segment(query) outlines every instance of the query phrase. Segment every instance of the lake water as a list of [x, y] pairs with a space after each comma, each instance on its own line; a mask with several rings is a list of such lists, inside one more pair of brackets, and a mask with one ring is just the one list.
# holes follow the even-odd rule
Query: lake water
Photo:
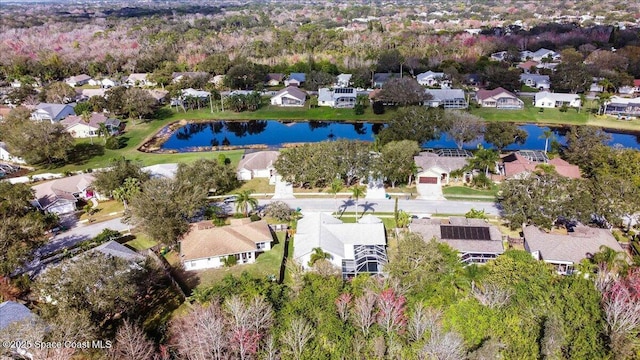
[[[285, 123], [274, 120], [255, 120], [244, 122], [231, 122], [219, 121], [189, 124], [177, 129], [162, 146], [163, 150], [192, 151], [200, 147], [221, 146], [225, 145], [238, 146], [248, 146], [258, 144], [266, 145], [273, 148], [277, 148], [287, 143], [314, 142], [341, 139], [373, 141], [374, 137], [385, 125], [379, 124], [332, 122], [324, 122], [318, 121]], [[523, 125], [519, 127], [529, 134], [526, 142], [522, 145], [510, 145], [509, 150], [519, 149], [540, 150], [544, 149], [545, 140], [542, 136], [543, 132], [550, 128], [534, 125]], [[640, 134], [630, 134], [609, 132], [611, 139], [608, 145], [640, 149]], [[456, 148], [455, 142], [444, 135], [439, 139], [422, 144], [426, 148]], [[554, 132], [554, 139], [561, 143], [565, 143], [566, 128], [551, 128]], [[480, 139], [476, 142], [466, 144], [464, 148], [475, 149], [480, 142], [486, 147], [491, 147]]]

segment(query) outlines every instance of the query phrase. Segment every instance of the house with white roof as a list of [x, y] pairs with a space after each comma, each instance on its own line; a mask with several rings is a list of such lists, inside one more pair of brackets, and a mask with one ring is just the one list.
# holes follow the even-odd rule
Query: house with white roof
[[617, 96], [613, 96], [604, 106], [604, 113], [606, 114], [618, 116], [623, 117], [636, 117], [640, 116], [640, 97], [632, 98], [625, 98]]
[[0, 142], [0, 160], [14, 163], [19, 164], [26, 164], [25, 160], [19, 157], [12, 155], [8, 149], [6, 143], [2, 142]]
[[53, 123], [58, 122], [70, 115], [76, 115], [73, 107], [69, 104], [43, 103], [39, 103], [35, 108], [31, 115], [31, 119], [37, 121], [49, 121]]
[[442, 106], [446, 109], [464, 109], [468, 108], [468, 102], [465, 95], [464, 91], [461, 89], [427, 89], [426, 93], [432, 96], [430, 99], [425, 101], [425, 106], [436, 107]]
[[440, 72], [426, 71], [428, 72], [421, 73], [416, 76], [416, 79], [419, 84], [423, 86], [433, 87], [438, 86], [443, 88], [447, 88], [451, 86], [451, 82], [446, 78], [445, 72]]
[[534, 99], [534, 106], [541, 108], [549, 108], [560, 107], [564, 105], [570, 107], [579, 108], [581, 105], [580, 96], [576, 94], [562, 93], [553, 93], [544, 91], [536, 93]]
[[535, 259], [544, 261], [553, 265], [558, 273], [568, 275], [572, 274], [575, 270], [576, 265], [585, 259], [600, 251], [602, 246], [608, 247], [618, 252], [623, 252], [622, 248], [608, 229], [593, 228], [582, 225], [577, 226], [566, 232], [548, 232], [532, 225], [525, 225], [523, 229], [525, 250], [529, 252]]
[[301, 107], [305, 105], [306, 99], [306, 92], [294, 86], [288, 86], [288, 87], [278, 92], [270, 99], [271, 105], [287, 107]]
[[318, 106], [326, 106], [336, 108], [354, 108], [356, 104], [357, 100], [357, 91], [353, 88], [337, 88], [333, 89], [325, 88], [320, 88], [318, 91]]
[[270, 250], [273, 237], [267, 221], [262, 220], [254, 222], [247, 218], [241, 219], [232, 219], [229, 226], [216, 227], [211, 221], [204, 221], [190, 225], [190, 231], [180, 239], [180, 259], [186, 271], [223, 267], [228, 257], [235, 257], [237, 264], [243, 264], [254, 263], [257, 257], [264, 252]]
[[466, 265], [473, 264], [483, 264], [497, 257], [504, 252], [504, 249], [501, 232], [496, 226], [492, 225], [481, 219], [469, 219], [462, 217], [452, 217], [448, 220], [438, 219], [412, 219], [408, 229], [412, 232], [420, 234], [426, 242], [434, 239], [439, 242], [445, 243], [454, 249], [457, 250], [461, 261]]
[[132, 73], [126, 78], [125, 83], [129, 86], [136, 86], [141, 87], [154, 86], [157, 84], [156, 83], [149, 80], [148, 79], [148, 73]]
[[143, 167], [141, 170], [149, 174], [150, 178], [154, 179], [161, 178], [174, 179], [177, 172], [178, 167], [178, 163], [167, 163], [163, 164], [159, 164]]
[[337, 76], [336, 80], [335, 87], [345, 88], [350, 86], [351, 82], [352, 74], [341, 74]]
[[520, 53], [521, 61], [533, 60], [540, 62], [544, 59], [552, 61], [551, 62], [560, 60], [561, 57], [559, 53], [545, 48], [542, 48], [534, 52], [526, 50]]
[[345, 223], [329, 214], [317, 212], [303, 213], [303, 218], [298, 221], [294, 242], [294, 259], [306, 269], [312, 267], [309, 263], [315, 248], [319, 248], [330, 255], [329, 261], [335, 266], [340, 269], [344, 278], [348, 278], [362, 273], [375, 274], [381, 273], [388, 260], [386, 250], [386, 234], [384, 226], [380, 219], [372, 215], [363, 216], [357, 223]]
[[257, 152], [245, 154], [237, 166], [237, 179], [247, 181], [256, 178], [269, 178], [271, 182], [275, 183], [275, 169], [273, 165], [277, 159], [280, 153], [277, 151], [261, 151]]

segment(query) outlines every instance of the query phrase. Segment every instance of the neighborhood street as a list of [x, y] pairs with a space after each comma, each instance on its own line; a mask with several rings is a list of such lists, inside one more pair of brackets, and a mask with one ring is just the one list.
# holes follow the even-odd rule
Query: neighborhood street
[[45, 245], [38, 250], [41, 257], [55, 252], [63, 248], [71, 247], [80, 242], [91, 239], [107, 228], [118, 231], [125, 231], [128, 229], [128, 225], [122, 223], [120, 218], [110, 220], [98, 223], [83, 225], [85, 224], [78, 224], [66, 231], [58, 234]]
[[[423, 214], [458, 214], [463, 215], [471, 209], [483, 210], [490, 215], [499, 215], [500, 211], [494, 202], [474, 201], [444, 200], [398, 200], [398, 209], [403, 210], [414, 215]], [[299, 208], [303, 211], [325, 211], [329, 212], [336, 211], [336, 201], [330, 198], [314, 199], [300, 199], [282, 200], [294, 209]], [[368, 213], [383, 212], [394, 212], [395, 199], [370, 200], [364, 199], [359, 199], [358, 204], [358, 212], [367, 211]], [[355, 200], [342, 198], [337, 198], [337, 206], [340, 207], [340, 211], [355, 212]], [[263, 206], [275, 200], [259, 200], [259, 205]]]

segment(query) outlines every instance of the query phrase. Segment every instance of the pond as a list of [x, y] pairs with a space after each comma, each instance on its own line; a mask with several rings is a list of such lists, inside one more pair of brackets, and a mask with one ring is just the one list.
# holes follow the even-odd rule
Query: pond
[[[220, 121], [193, 123], [182, 126], [173, 133], [162, 146], [161, 150], [172, 150], [182, 152], [193, 151], [199, 148], [215, 146], [229, 146], [248, 147], [252, 145], [265, 145], [270, 148], [278, 148], [287, 143], [315, 142], [340, 139], [373, 141], [374, 137], [384, 126], [383, 124], [332, 122], [313, 121], [305, 122], [282, 122], [274, 120], [254, 120], [245, 122], [231, 121]], [[526, 142], [522, 145], [511, 145], [508, 150], [519, 149], [539, 150], [544, 149], [545, 141], [541, 134], [550, 128], [530, 124], [519, 126], [529, 134]], [[619, 146], [640, 149], [640, 133], [617, 133], [608, 131], [611, 137], [610, 146]], [[422, 145], [426, 148], [456, 148], [455, 142], [442, 135], [440, 139], [427, 142]], [[567, 128], [551, 128], [554, 133], [553, 139], [564, 145]], [[466, 144], [464, 148], [475, 149], [480, 142], [486, 147], [491, 146], [480, 139], [476, 142]]]

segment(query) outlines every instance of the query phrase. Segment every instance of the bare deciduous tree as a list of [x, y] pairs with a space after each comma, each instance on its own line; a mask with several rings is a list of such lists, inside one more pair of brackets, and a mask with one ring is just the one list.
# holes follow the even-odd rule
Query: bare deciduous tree
[[229, 346], [229, 340], [228, 331], [223, 313], [219, 306], [213, 304], [208, 307], [204, 307], [200, 305], [196, 305], [190, 313], [183, 317], [172, 320], [170, 329], [171, 337], [171, 343], [184, 358], [191, 359], [214, 359], [218, 360], [224, 358]]
[[420, 359], [454, 360], [459, 360], [464, 359], [465, 350], [463, 340], [461, 336], [454, 332], [448, 332], [443, 334], [437, 330], [432, 332], [430, 338], [421, 350], [419, 354]]
[[304, 348], [308, 342], [314, 335], [314, 331], [311, 325], [303, 318], [296, 318], [291, 321], [289, 328], [281, 335], [281, 341], [282, 343], [296, 360], [301, 359]]
[[351, 302], [352, 298], [352, 295], [348, 293], [343, 293], [337, 298], [335, 302], [337, 309], [339, 315], [342, 321], [345, 322], [347, 321], [349, 313], [349, 306]]
[[266, 337], [265, 342], [263, 354], [263, 359], [268, 360], [276, 360], [280, 358], [278, 350], [274, 337], [270, 335]]
[[115, 339], [115, 343], [111, 350], [111, 355], [113, 359], [136, 359], [145, 360], [152, 359], [155, 354], [154, 344], [147, 338], [142, 329], [128, 321], [125, 321], [118, 329]]
[[454, 140], [458, 149], [462, 149], [465, 143], [473, 141], [481, 137], [484, 131], [484, 123], [482, 119], [474, 115], [465, 112], [457, 111], [446, 112], [447, 135], [450, 139]]
[[406, 299], [401, 295], [397, 295], [393, 289], [386, 289], [379, 294], [376, 301], [378, 311], [377, 314], [377, 322], [385, 331], [388, 335], [403, 328], [406, 324], [405, 305]]
[[513, 292], [509, 289], [502, 287], [497, 284], [491, 283], [487, 283], [477, 286], [472, 281], [472, 294], [482, 305], [487, 306], [493, 309], [502, 307], [508, 304]]
[[361, 296], [356, 299], [351, 313], [354, 324], [357, 327], [361, 330], [363, 335], [366, 337], [368, 336], [370, 328], [373, 323], [375, 319], [374, 309], [376, 301], [376, 296], [373, 292], [367, 291]]
[[408, 326], [409, 339], [412, 341], [418, 341], [422, 340], [426, 333], [430, 333], [435, 330], [439, 321], [442, 316], [442, 312], [439, 310], [427, 307], [421, 303], [417, 303], [413, 312], [413, 316], [409, 317]]

